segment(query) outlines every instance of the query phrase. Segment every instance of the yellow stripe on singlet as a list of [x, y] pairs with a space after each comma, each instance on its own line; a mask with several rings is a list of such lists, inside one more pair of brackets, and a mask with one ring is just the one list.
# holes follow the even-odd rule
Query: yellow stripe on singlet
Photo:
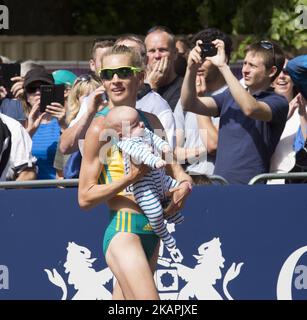
[[[111, 183], [120, 179], [124, 176], [124, 164], [122, 156], [122, 154], [119, 150], [116, 145], [112, 145], [112, 146], [107, 152], [107, 163], [102, 164], [100, 176], [98, 180], [100, 184], [107, 184]], [[125, 194], [125, 190], [118, 192], [118, 195], [123, 195]]]
[[119, 231], [120, 223], [120, 212], [117, 212], [117, 220], [116, 227], [116, 231]]
[[122, 213], [122, 226], [121, 231], [124, 232], [125, 232], [125, 214], [127, 213], [123, 212]]
[[128, 216], [128, 232], [131, 233], [131, 214], [129, 211]]

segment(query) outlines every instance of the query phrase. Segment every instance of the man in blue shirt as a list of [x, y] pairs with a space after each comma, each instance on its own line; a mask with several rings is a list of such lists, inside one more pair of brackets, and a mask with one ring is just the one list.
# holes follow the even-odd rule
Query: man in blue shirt
[[217, 55], [210, 57], [205, 57], [217, 67], [223, 76], [229, 88], [222, 93], [213, 97], [197, 97], [195, 87], [195, 80], [198, 68], [203, 61], [201, 54], [200, 40], [191, 52], [189, 56], [187, 69], [182, 88], [181, 97], [183, 108], [187, 111], [209, 116], [220, 116], [220, 123], [216, 161], [214, 174], [221, 175], [231, 184], [247, 184], [252, 177], [269, 171], [270, 159], [280, 138], [286, 122], [288, 111], [288, 103], [285, 98], [275, 93], [271, 88], [271, 84], [281, 71], [284, 59], [277, 59], [277, 54], [282, 56], [282, 51], [275, 45], [268, 41], [262, 41], [252, 45], [247, 48], [242, 70], [244, 81], [247, 88], [245, 89], [236, 78], [227, 64], [223, 40], [216, 39], [212, 42], [217, 50]]

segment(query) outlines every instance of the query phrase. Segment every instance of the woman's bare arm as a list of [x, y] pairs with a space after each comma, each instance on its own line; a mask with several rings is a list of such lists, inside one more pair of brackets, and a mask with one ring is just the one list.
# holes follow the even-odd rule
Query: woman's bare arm
[[95, 119], [94, 119], [86, 135], [84, 145], [84, 151], [79, 180], [78, 198], [80, 207], [85, 209], [89, 209], [101, 203], [108, 201], [125, 188], [139, 179], [139, 177], [143, 175], [146, 169], [145, 166], [135, 167], [126, 175], [122, 178], [109, 184], [98, 184], [98, 179], [101, 172], [102, 163], [102, 159], [100, 159], [101, 152], [104, 152], [102, 148], [106, 146], [107, 141], [98, 141], [103, 128], [104, 117], [100, 117]]

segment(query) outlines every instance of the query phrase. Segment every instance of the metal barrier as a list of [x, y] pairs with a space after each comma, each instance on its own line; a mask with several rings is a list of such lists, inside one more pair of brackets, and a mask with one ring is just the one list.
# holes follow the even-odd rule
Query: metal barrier
[[222, 176], [216, 175], [209, 175], [208, 178], [214, 182], [215, 182], [215, 181], [220, 183], [222, 185], [229, 185], [228, 181], [224, 178]]
[[253, 184], [259, 183], [265, 180], [270, 179], [274, 179], [272, 180], [279, 179], [291, 179], [300, 180], [307, 179], [307, 173], [305, 172], [301, 173], [267, 173], [258, 175], [254, 177], [250, 180], [248, 184], [251, 185], [255, 185]]
[[[42, 180], [22, 181], [18, 181], [0, 182], [0, 189], [3, 188], [9, 189], [16, 188], [30, 188], [53, 187], [78, 187], [78, 179], [62, 179], [60, 180]], [[295, 179], [300, 180], [307, 179], [307, 173], [268, 173], [264, 174], [261, 174], [254, 177], [249, 181], [248, 185], [253, 185], [261, 182], [268, 179]], [[229, 183], [226, 179], [221, 176], [217, 175], [211, 175], [207, 177], [212, 181], [218, 182], [222, 185], [229, 185]]]
[[[77, 187], [78, 185], [78, 179], [61, 179], [59, 180], [40, 180], [22, 181], [18, 181], [0, 182], [0, 189], [31, 188], [53, 187]], [[211, 175], [213, 176], [208, 176], [208, 177], [211, 181], [218, 182], [222, 185], [227, 185], [229, 184], [226, 179], [225, 179], [221, 176], [215, 175]]]
[[77, 187], [78, 185], [78, 179], [63, 179], [59, 180], [40, 180], [22, 181], [18, 181], [0, 182], [0, 189], [3, 188], [7, 189], [22, 188], [31, 188], [52, 187]]

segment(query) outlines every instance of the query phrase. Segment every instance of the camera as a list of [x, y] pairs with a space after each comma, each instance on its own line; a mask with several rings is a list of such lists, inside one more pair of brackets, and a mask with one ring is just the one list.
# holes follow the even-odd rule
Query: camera
[[211, 57], [216, 55], [217, 53], [217, 49], [214, 44], [210, 43], [201, 43], [203, 44], [199, 44], [199, 45], [201, 49], [201, 55], [202, 59], [206, 58], [207, 57]]

